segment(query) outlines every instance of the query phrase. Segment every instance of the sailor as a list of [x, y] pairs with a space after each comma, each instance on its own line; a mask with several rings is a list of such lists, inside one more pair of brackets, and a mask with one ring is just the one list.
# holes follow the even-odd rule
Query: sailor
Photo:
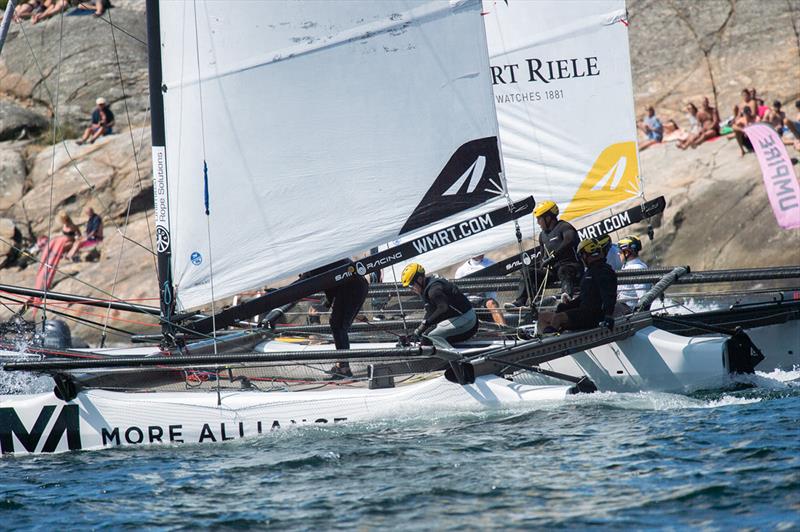
[[540, 312], [538, 326], [540, 332], [554, 332], [565, 329], [574, 330], [583, 330], [601, 326], [613, 329], [614, 323], [613, 316], [617, 293], [617, 277], [615, 272], [606, 262], [602, 247], [596, 239], [585, 239], [578, 244], [578, 254], [587, 268], [580, 285], [580, 295], [573, 299], [565, 298], [567, 300], [557, 306], [555, 313], [547, 311]]
[[[486, 292], [480, 295], [465, 294], [471, 302], [473, 297], [481, 299], [479, 307], [485, 306], [491, 314], [493, 320], [497, 325], [505, 326], [506, 322], [500, 309], [496, 292]], [[459, 279], [495, 264], [492, 260], [484, 256], [484, 253], [471, 257], [455, 271], [455, 279]]]
[[[368, 282], [364, 277], [352, 271], [349, 277], [342, 283], [324, 291], [325, 297], [325, 306], [331, 308], [329, 323], [337, 350], [348, 350], [350, 346], [348, 331], [366, 299], [368, 291]], [[334, 365], [331, 371], [335, 378], [340, 378], [353, 376], [348, 362], [344, 361]]]
[[[543, 258], [540, 269], [529, 270], [529, 278], [537, 285], [548, 271], [558, 278], [563, 293], [569, 296], [573, 296], [583, 272], [583, 267], [576, 252], [579, 241], [577, 231], [570, 223], [558, 219], [559, 209], [555, 202], [548, 200], [536, 206], [533, 213], [541, 230], [539, 238]], [[524, 274], [516, 298], [511, 305], [517, 307], [525, 306], [528, 299], [528, 291], [525, 285]]]
[[[619, 256], [623, 264], [622, 271], [639, 270], [648, 269], [647, 264], [639, 258], [639, 254], [642, 249], [642, 241], [635, 236], [629, 236], [622, 239], [618, 242], [619, 250]], [[635, 308], [638, 304], [639, 300], [651, 288], [651, 284], [641, 283], [642, 284], [624, 285], [620, 286], [618, 292], [618, 300], [626, 305], [631, 309]]]
[[419, 337], [425, 335], [430, 338], [437, 337], [448, 343], [463, 341], [472, 337], [478, 329], [478, 322], [476, 314], [468, 300], [454, 284], [445, 279], [434, 275], [426, 276], [424, 268], [419, 263], [411, 263], [405, 267], [401, 275], [401, 282], [404, 287], [410, 287], [413, 292], [420, 295], [425, 304], [426, 313], [424, 318], [413, 334]]

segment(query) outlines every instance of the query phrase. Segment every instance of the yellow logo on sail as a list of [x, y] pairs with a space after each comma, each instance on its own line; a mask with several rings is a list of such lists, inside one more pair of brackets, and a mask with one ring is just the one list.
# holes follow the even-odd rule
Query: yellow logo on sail
[[624, 142], [611, 145], [602, 151], [566, 209], [563, 210], [562, 219], [571, 220], [608, 208], [625, 200], [637, 197], [640, 193], [640, 186], [636, 148], [635, 142]]

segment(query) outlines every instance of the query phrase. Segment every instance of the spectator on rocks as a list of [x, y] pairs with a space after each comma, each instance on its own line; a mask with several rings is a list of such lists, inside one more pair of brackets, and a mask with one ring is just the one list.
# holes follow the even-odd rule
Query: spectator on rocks
[[96, 107], [93, 111], [91, 117], [91, 125], [85, 130], [81, 139], [77, 141], [77, 145], [81, 145], [88, 141], [90, 144], [95, 142], [101, 136], [113, 133], [114, 115], [103, 96], [96, 99]]
[[719, 136], [720, 132], [720, 124], [719, 115], [716, 109], [711, 105], [709, 100], [706, 96], [703, 100], [702, 108], [697, 114], [697, 119], [700, 125], [700, 131], [693, 135], [690, 135], [683, 143], [679, 143], [679, 147], [683, 149], [687, 147], [697, 148], [701, 144], [707, 140]]
[[79, 258], [76, 254], [81, 249], [92, 247], [97, 248], [95, 247], [103, 241], [103, 226], [101, 218], [90, 205], [85, 211], [88, 219], [86, 225], [86, 234], [76, 239], [71, 248], [67, 254], [67, 258], [75, 262], [79, 262]]
[[662, 123], [656, 115], [653, 106], [648, 106], [646, 110], [646, 114], [643, 118], [637, 125], [640, 130], [644, 133], [647, 139], [639, 144], [640, 151], [654, 144], [662, 142], [664, 130]]
[[779, 135], [782, 135], [784, 128], [785, 112], [782, 111], [782, 105], [779, 100], [775, 100], [764, 116], [763, 122], [767, 123], [777, 131]]
[[688, 133], [680, 128], [680, 127], [674, 119], [669, 119], [664, 125], [664, 133], [663, 142], [667, 142], [680, 141], [685, 139], [688, 135]]
[[800, 100], [795, 101], [795, 106], [797, 113], [794, 121], [790, 118], [786, 117], [783, 122], [786, 129], [794, 135], [795, 139], [794, 145], [795, 149], [800, 150]]
[[741, 92], [742, 98], [742, 102], [734, 106], [733, 111], [734, 122], [741, 117], [744, 108], [749, 107], [754, 118], [758, 115], [758, 107], [754, 95], [755, 89], [752, 90], [745, 88]]
[[744, 129], [748, 126], [756, 122], [755, 115], [749, 106], [743, 107], [741, 116], [736, 119], [732, 127], [741, 152], [741, 156], [743, 156], [748, 152], [754, 152], [753, 147], [749, 139], [744, 132]]
[[699, 112], [696, 106], [691, 102], [686, 105], [687, 118], [690, 125], [688, 134], [685, 138], [678, 142], [678, 148], [683, 149], [687, 149], [691, 143], [702, 131], [702, 120], [701, 122], [702, 115], [699, 115]]
[[69, 6], [69, 0], [44, 0], [44, 9], [32, 15], [31, 20], [32, 24], [35, 24], [42, 20], [52, 17], [54, 15], [66, 10]]
[[45, 11], [45, 6], [42, 0], [28, 0], [16, 6], [13, 16], [13, 21], [19, 23], [23, 19], [32, 17], [36, 14]]

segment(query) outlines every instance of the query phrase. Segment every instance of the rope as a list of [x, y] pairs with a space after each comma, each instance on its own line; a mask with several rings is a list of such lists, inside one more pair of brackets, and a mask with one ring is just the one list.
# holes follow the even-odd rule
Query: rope
[[214, 341], [214, 353], [217, 354], [217, 336], [214, 283], [211, 230], [209, 198], [208, 169], [207, 164], [204, 121], [204, 106], [202, 88], [203, 83], [200, 66], [199, 49], [199, 40], [197, 18], [197, 1], [193, 0], [193, 7], [195, 42], [196, 47], [195, 52], [196, 63], [197, 67], [200, 115], [201, 135], [201, 139], [203, 155], [204, 205], [205, 209], [208, 246], [209, 280], [211, 295], [212, 334]]

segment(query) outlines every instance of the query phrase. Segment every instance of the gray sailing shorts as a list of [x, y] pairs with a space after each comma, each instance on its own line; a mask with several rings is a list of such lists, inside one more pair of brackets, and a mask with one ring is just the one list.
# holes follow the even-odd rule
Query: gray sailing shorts
[[474, 309], [470, 309], [462, 315], [437, 323], [435, 328], [425, 335], [431, 337], [435, 336], [447, 340], [455, 337], [459, 337], [468, 333], [474, 328], [477, 321], [477, 317]]

